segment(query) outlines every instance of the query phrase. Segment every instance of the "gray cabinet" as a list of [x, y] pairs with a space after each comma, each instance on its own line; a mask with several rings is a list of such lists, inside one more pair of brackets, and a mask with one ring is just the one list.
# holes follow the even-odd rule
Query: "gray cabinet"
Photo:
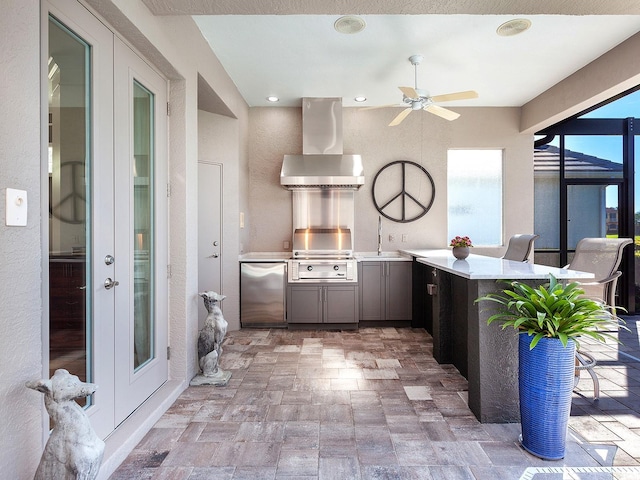
[[358, 322], [358, 285], [294, 285], [290, 284], [287, 288], [287, 320], [289, 324], [303, 323], [307, 324], [322, 323], [341, 324]]
[[360, 309], [360, 321], [410, 321], [412, 317], [412, 261], [363, 261], [359, 263]]

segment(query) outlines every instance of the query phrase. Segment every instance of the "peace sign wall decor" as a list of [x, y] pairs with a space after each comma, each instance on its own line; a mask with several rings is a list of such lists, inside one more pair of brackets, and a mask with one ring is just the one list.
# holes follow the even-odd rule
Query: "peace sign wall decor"
[[433, 179], [426, 169], [417, 163], [406, 160], [399, 160], [390, 163], [380, 169], [374, 177], [372, 188], [373, 201], [378, 212], [386, 218], [399, 223], [407, 223], [417, 220], [425, 215], [431, 207], [435, 198], [435, 185]]

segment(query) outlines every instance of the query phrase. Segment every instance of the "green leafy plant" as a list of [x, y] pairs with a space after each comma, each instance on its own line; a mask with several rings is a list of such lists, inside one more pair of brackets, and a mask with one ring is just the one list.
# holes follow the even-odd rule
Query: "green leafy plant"
[[617, 338], [605, 331], [624, 326], [622, 321], [611, 307], [595, 300], [583, 296], [584, 292], [576, 282], [563, 285], [551, 274], [549, 283], [535, 288], [517, 281], [503, 281], [510, 286], [501, 293], [491, 293], [476, 299], [474, 303], [485, 301], [494, 302], [502, 306], [501, 311], [488, 317], [487, 324], [497, 321], [502, 323], [502, 330], [512, 326], [518, 333], [535, 336], [530, 344], [530, 349], [534, 348], [542, 337], [559, 338], [565, 347], [569, 339], [574, 340], [579, 348], [579, 337], [588, 336], [604, 343], [607, 338], [618, 342]]

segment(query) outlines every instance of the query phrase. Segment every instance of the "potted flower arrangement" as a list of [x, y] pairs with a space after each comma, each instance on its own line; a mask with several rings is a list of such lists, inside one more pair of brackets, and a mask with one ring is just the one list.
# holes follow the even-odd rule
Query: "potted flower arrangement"
[[572, 392], [574, 384], [575, 353], [580, 337], [589, 337], [601, 341], [618, 339], [605, 332], [613, 327], [617, 329], [622, 321], [615, 314], [613, 308], [600, 302], [583, 296], [584, 292], [577, 283], [562, 284], [551, 274], [550, 283], [535, 288], [517, 281], [505, 281], [509, 286], [500, 293], [491, 293], [478, 298], [474, 302], [487, 301], [498, 303], [500, 311], [488, 317], [488, 324], [500, 321], [503, 330], [512, 326], [519, 334], [519, 394], [522, 434], [520, 440], [524, 449], [541, 458], [549, 460], [562, 459], [565, 454], [566, 434], [570, 412]]
[[450, 240], [450, 246], [453, 247], [452, 254], [453, 252], [454, 257], [460, 260], [465, 259], [469, 254], [469, 247], [473, 247], [471, 239], [467, 236], [457, 236]]

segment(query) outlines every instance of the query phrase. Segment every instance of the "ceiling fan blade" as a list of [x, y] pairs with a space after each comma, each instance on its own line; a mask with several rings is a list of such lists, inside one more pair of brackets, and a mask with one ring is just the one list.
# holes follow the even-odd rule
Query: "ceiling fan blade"
[[388, 126], [396, 126], [400, 124], [408, 115], [413, 110], [410, 108], [406, 108], [406, 109], [399, 113], [391, 122]]
[[360, 110], [368, 110], [384, 108], [395, 107], [406, 107], [406, 104], [390, 104], [386, 105], [372, 106], [362, 107], [358, 109]]
[[410, 87], [398, 87], [407, 98], [417, 99], [421, 96], [418, 93], [414, 88]]
[[461, 92], [451, 93], [447, 94], [439, 95], [431, 97], [431, 100], [435, 102], [444, 102], [449, 101], [470, 99], [478, 97], [478, 93], [474, 91], [463, 91]]
[[426, 107], [425, 106], [425, 110], [429, 112], [439, 116], [447, 120], [451, 121], [457, 119], [460, 115], [460, 114], [433, 104]]

